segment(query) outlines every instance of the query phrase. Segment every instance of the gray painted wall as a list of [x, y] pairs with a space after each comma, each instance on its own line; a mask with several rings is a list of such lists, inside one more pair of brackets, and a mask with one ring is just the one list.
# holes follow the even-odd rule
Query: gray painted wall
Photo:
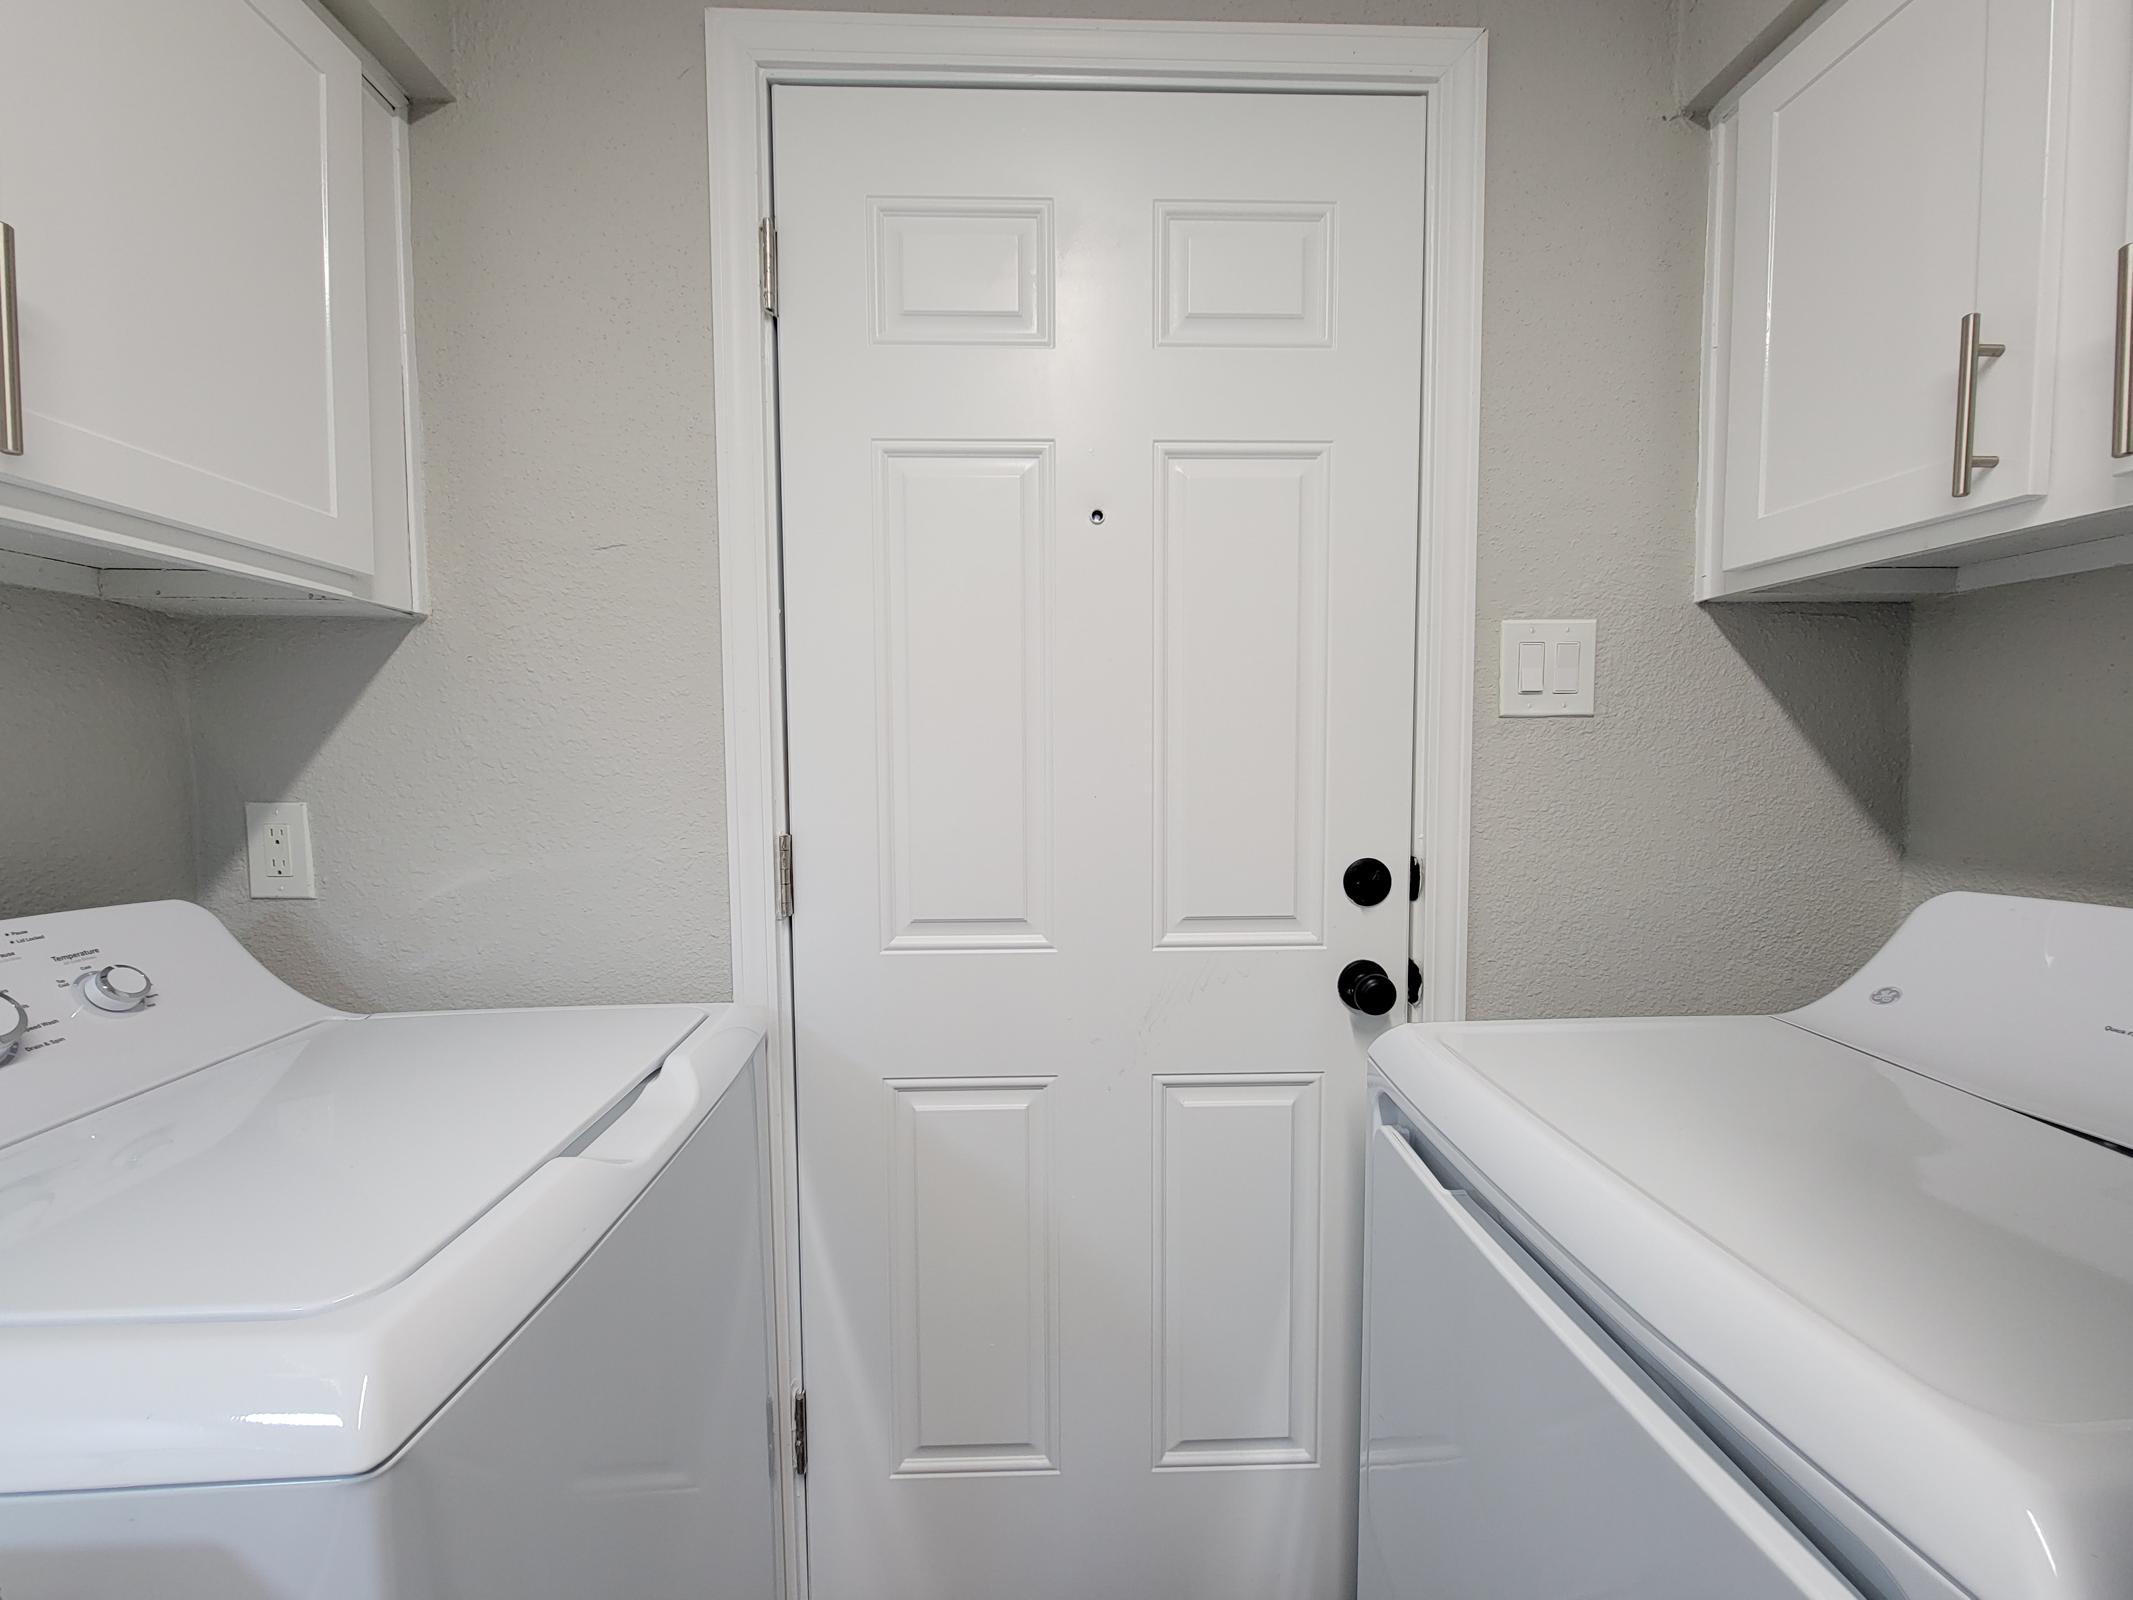
[[2133, 905], [2133, 569], [2120, 569], [1918, 603], [1914, 622], [1909, 832], [1904, 884], [1907, 905], [1948, 888], [1974, 888]]
[[[391, 1006], [681, 997], [725, 992], [727, 957], [710, 415], [700, 0], [457, 0], [453, 37], [461, 97], [414, 126], [416, 269], [436, 617], [413, 631], [266, 624], [202, 627], [193, 636], [202, 886], [207, 899], [277, 971], [330, 1000]], [[1703, 613], [1689, 603], [1703, 134], [1673, 121], [1671, 0], [1328, 1], [1313, 20], [1483, 24], [1491, 31], [1473, 975], [1475, 1013], [1758, 1009], [1804, 998], [1852, 966], [1887, 930], [1899, 899], [1904, 621], [1899, 611]], [[1588, 722], [1499, 723], [1493, 716], [1495, 623], [1503, 616], [1596, 616], [1600, 626], [1599, 715]], [[285, 796], [313, 803], [323, 899], [259, 904], [242, 894], [241, 801]], [[1294, 20], [1296, 0], [1126, 0], [1080, 7], [1092, 13]]]
[[192, 896], [194, 885], [191, 788], [179, 628], [149, 613], [63, 595], [0, 587], [0, 750], [9, 754], [0, 794], [0, 915], [23, 915], [132, 900]]

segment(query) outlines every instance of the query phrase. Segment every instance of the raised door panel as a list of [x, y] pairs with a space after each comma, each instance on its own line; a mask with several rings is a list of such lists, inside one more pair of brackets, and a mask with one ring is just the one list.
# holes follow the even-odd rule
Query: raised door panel
[[1156, 933], [1159, 947], [1242, 945], [1313, 947], [1324, 938], [1327, 718], [1327, 603], [1331, 448], [1325, 444], [1158, 444], [1157, 449], [1156, 654], [1158, 715]]
[[933, 199], [878, 199], [871, 201], [875, 340], [886, 343], [1049, 344], [1052, 339], [1052, 208], [1049, 200]]
[[1247, 346], [1329, 346], [1333, 343], [1334, 207], [1320, 204], [1194, 204], [1163, 202], [1157, 208], [1159, 344]]
[[893, 1081], [891, 1141], [892, 1447], [888, 1469], [899, 1475], [1048, 1472], [1057, 1469], [1058, 1396], [1055, 1313], [1056, 1300], [1049, 1078]]
[[0, 172], [0, 218], [16, 228], [26, 449], [0, 463], [0, 504], [7, 481], [359, 576], [374, 569], [365, 271], [364, 87], [356, 57], [301, 0], [202, 0], [179, 7], [148, 0], [0, 0], [13, 74], [0, 103], [0, 143], [17, 154]]
[[[1737, 118], [1723, 563], [1737, 570], [2042, 494], [2048, 455], [2052, 289], [2056, 281], [2054, 0], [1853, 0], [1818, 26], [1743, 97]], [[1967, 497], [1952, 493], [1961, 319], [1974, 310], [2005, 355], [1978, 363], [1975, 450], [2000, 462], [1977, 473]]]
[[1156, 1461], [1157, 1468], [1307, 1466], [1318, 1461], [1318, 1332], [1320, 1321], [1320, 1076], [1306, 1075], [1167, 1076], [1156, 1079]]
[[879, 772], [883, 948], [890, 951], [1046, 949], [1051, 877], [1047, 599], [1051, 508], [1049, 443], [889, 443], [878, 446]]

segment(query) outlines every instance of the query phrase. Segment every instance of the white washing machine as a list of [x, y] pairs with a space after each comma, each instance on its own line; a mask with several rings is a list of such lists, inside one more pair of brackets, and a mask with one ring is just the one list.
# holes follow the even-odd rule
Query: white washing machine
[[1878, 1600], [2126, 1600], [2133, 1577], [2133, 910], [1957, 893], [1927, 902], [1857, 975], [1821, 1001], [1786, 1016], [1454, 1025], [1397, 1029], [1376, 1045], [1367, 1225], [1366, 1424], [1360, 1563], [1362, 1600], [1556, 1600], [1605, 1594], [1671, 1600], [1868, 1596]]
[[761, 1101], [762, 1019], [721, 1005], [349, 1016], [315, 1004], [266, 973], [206, 911], [174, 901], [0, 921], [0, 1594], [8, 1600], [404, 1600], [769, 1599], [777, 1586]]

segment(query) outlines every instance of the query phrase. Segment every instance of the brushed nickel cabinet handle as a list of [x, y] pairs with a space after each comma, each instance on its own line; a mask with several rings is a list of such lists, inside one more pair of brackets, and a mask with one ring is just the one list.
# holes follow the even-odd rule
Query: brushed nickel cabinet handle
[[0, 222], [0, 454], [19, 455], [23, 453], [24, 437], [15, 264], [14, 231], [10, 225]]
[[2117, 299], [2114, 368], [2111, 453], [2114, 458], [2133, 456], [2133, 244], [2121, 246], [2117, 258]]
[[1956, 402], [1954, 461], [1951, 492], [1954, 497], [1967, 497], [1972, 491], [1973, 473], [1999, 466], [1998, 455], [1981, 455], [1975, 452], [1975, 402], [1979, 361], [2004, 355], [2005, 344], [1980, 342], [1981, 314], [1973, 311], [1962, 318], [1959, 343]]

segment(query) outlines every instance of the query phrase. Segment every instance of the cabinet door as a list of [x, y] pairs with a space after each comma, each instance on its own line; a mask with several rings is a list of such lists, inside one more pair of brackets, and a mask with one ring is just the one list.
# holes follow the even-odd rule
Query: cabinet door
[[0, 108], [0, 218], [16, 228], [25, 451], [0, 460], [0, 509], [14, 483], [358, 575], [374, 567], [364, 267], [363, 82], [355, 56], [301, 0], [0, 0], [0, 29], [10, 66]]
[[[1853, 0], [1828, 17], [1743, 95], [1737, 112], [1723, 561], [1732, 570], [2041, 495], [2047, 483], [2057, 266], [2061, 52], [2054, 48], [2065, 0]], [[2000, 463], [1977, 472], [1966, 498], [1953, 493], [1961, 320], [1979, 312], [1983, 339], [2007, 350], [1976, 362], [1974, 450]]]

